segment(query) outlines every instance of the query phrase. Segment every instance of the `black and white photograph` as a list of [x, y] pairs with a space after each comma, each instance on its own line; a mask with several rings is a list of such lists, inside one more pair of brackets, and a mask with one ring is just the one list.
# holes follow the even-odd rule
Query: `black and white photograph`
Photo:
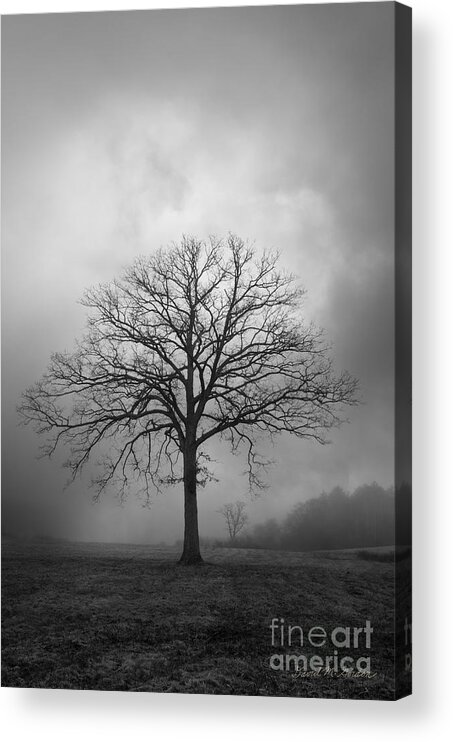
[[411, 693], [412, 651], [411, 582], [412, 553], [411, 364], [411, 8], [394, 2], [165, 9], [11, 15], [2, 17], [2, 686], [24, 688], [395, 701]]

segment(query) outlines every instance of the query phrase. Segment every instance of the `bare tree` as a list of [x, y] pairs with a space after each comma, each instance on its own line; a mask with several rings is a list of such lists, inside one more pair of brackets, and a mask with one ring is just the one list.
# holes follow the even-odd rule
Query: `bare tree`
[[96, 451], [100, 474], [93, 478], [99, 492], [113, 482], [123, 494], [125, 486], [136, 487], [140, 479], [147, 494], [153, 486], [183, 481], [185, 527], [182, 563], [200, 563], [197, 505], [197, 484], [204, 485], [210, 478], [208, 453], [203, 448], [215, 435], [228, 439], [234, 453], [245, 446], [250, 487], [260, 485], [258, 471], [265, 464], [255, 448], [260, 434], [272, 438], [281, 432], [325, 444], [327, 430], [342, 423], [342, 409], [355, 401], [356, 380], [346, 372], [335, 375], [322, 332], [301, 320], [302, 293], [292, 276], [278, 270], [276, 253], [261, 253], [232, 234], [225, 240], [210, 239], [205, 242], [189, 237], [146, 258], [139, 259], [116, 281], [87, 291], [82, 302], [88, 310], [87, 332], [72, 352], [55, 353], [43, 378], [25, 393], [20, 409], [24, 422], [34, 422], [39, 433], [47, 434], [44, 453], [51, 455], [61, 443], [69, 452], [67, 464], [74, 478]]
[[244, 528], [248, 521], [248, 516], [246, 512], [246, 503], [242, 501], [238, 500], [234, 503], [229, 503], [224, 505], [219, 511], [219, 512], [224, 518], [228, 531], [231, 542], [234, 542], [237, 536]]

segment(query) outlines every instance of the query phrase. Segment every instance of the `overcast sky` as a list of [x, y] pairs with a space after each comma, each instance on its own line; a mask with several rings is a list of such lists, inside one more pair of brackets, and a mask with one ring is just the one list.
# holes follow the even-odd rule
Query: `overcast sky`
[[[22, 391], [42, 375], [52, 351], [70, 349], [84, 326], [85, 310], [77, 303], [85, 287], [114, 278], [137, 254], [150, 252], [188, 232], [200, 237], [232, 231], [263, 246], [280, 249], [283, 265], [297, 273], [308, 292], [306, 311], [333, 343], [336, 364], [359, 377], [364, 405], [351, 411], [349, 424], [332, 435], [332, 444], [324, 447], [283, 436], [272, 454], [277, 463], [268, 475], [269, 491], [248, 506], [252, 522], [285, 515], [292, 505], [339, 484], [347, 489], [375, 480], [388, 487], [393, 481], [393, 95], [393, 3], [19, 16], [2, 18], [2, 245], [3, 527], [18, 522], [73, 538], [134, 541], [174, 539], [182, 536], [182, 491], [171, 488], [146, 511], [132, 497], [122, 509], [107, 498], [95, 506], [83, 480], [62, 491], [67, 475], [60, 462], [36, 461], [39, 442], [31, 430], [18, 428], [15, 409]], [[219, 535], [224, 527], [216, 511], [221, 504], [247, 495], [243, 464], [219, 451], [218, 481], [199, 493], [201, 535]]]

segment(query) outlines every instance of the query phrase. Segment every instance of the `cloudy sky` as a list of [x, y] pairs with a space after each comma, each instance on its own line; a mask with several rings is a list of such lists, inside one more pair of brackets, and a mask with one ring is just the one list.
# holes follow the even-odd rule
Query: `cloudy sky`
[[[132, 497], [122, 509], [109, 497], [94, 506], [84, 480], [62, 491], [68, 473], [61, 469], [62, 455], [53, 462], [36, 460], [39, 443], [31, 430], [18, 428], [16, 410], [21, 392], [43, 374], [51, 351], [69, 349], [85, 325], [85, 310], [77, 303], [85, 287], [115, 278], [138, 254], [148, 253], [188, 232], [200, 237], [232, 231], [265, 247], [279, 248], [283, 265], [298, 274], [308, 293], [306, 312], [332, 340], [337, 365], [359, 377], [364, 405], [351, 411], [350, 424], [333, 434], [331, 445], [324, 447], [286, 437], [274, 449], [268, 492], [248, 505], [252, 522], [285, 515], [292, 505], [339, 484], [347, 489], [374, 480], [388, 487], [393, 479], [393, 73], [393, 3], [20, 16], [2, 18], [2, 245], [2, 488], [4, 529], [18, 523], [73, 538], [134, 541], [173, 539], [182, 536], [182, 495], [172, 488], [146, 510]], [[201, 535], [219, 535], [224, 527], [216, 511], [222, 503], [246, 496], [247, 480], [239, 475], [245, 466], [221, 454], [217, 472], [220, 482], [199, 493]]]

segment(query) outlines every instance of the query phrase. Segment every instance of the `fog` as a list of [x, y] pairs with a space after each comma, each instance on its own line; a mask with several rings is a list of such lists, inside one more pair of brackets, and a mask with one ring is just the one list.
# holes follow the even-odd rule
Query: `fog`
[[85, 287], [112, 279], [138, 255], [152, 251], [186, 234], [223, 236], [230, 230], [264, 248], [278, 248], [283, 266], [297, 273], [307, 291], [304, 314], [326, 330], [338, 369], [345, 368], [360, 379], [361, 406], [350, 410], [350, 423], [332, 434], [328, 447], [282, 436], [270, 453], [275, 462], [268, 475], [268, 488], [258, 500], [248, 498], [244, 464], [216, 442], [212, 449], [218, 483], [210, 483], [199, 495], [200, 535], [221, 536], [225, 526], [217, 511], [223, 502], [246, 498], [251, 522], [283, 517], [293, 505], [339, 485], [348, 491], [374, 479], [387, 488], [394, 478], [393, 189], [393, 6], [369, 4], [21, 16], [2, 18], [2, 444], [2, 518], [4, 531], [28, 530], [76, 539], [158, 542], [182, 537], [182, 491], [175, 486], [157, 497], [147, 509], [132, 495], [121, 508], [112, 493], [93, 505], [88, 474], [65, 490], [64, 451], [51, 461], [37, 459], [39, 441], [30, 429], [19, 428], [16, 408], [22, 391], [43, 375], [51, 352], [71, 348], [85, 325], [85, 309], [78, 304]]

